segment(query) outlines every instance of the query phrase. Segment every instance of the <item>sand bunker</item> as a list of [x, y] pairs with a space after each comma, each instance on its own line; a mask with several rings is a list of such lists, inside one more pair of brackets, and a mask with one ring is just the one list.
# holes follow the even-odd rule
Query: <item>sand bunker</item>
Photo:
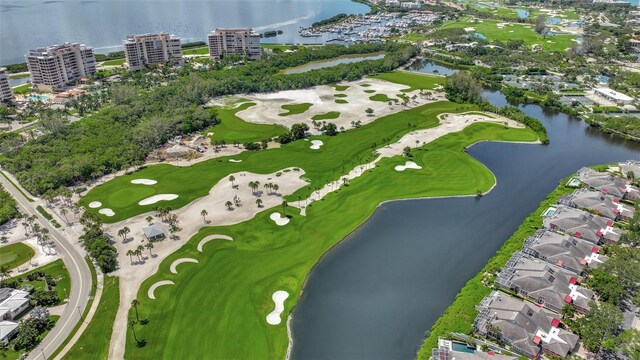
[[160, 195], [155, 195], [145, 199], [141, 200], [138, 204], [142, 206], [154, 204], [160, 201], [168, 201], [173, 200], [178, 198], [179, 196], [175, 194], [158, 194]]
[[88, 208], [100, 208], [102, 205], [102, 203], [98, 201], [92, 201], [94, 202], [90, 202], [88, 206], [90, 207]]
[[408, 161], [404, 164], [406, 165], [401, 165], [395, 166], [395, 170], [400, 172], [405, 170], [408, 169], [422, 169], [422, 167], [411, 161]]
[[232, 237], [225, 235], [221, 235], [215, 234], [217, 235], [211, 235], [207, 236], [200, 241], [197, 246], [197, 250], [200, 252], [203, 252], [203, 247], [207, 242], [218, 239], [232, 241], [233, 239]]
[[236, 163], [241, 163], [242, 161], [243, 160], [230, 159], [229, 162]]
[[275, 212], [270, 215], [270, 219], [274, 221], [278, 226], [282, 226], [286, 225], [290, 221], [289, 218], [285, 217], [283, 218], [279, 212]]
[[164, 281], [159, 281], [153, 284], [148, 290], [148, 297], [155, 300], [156, 298], [154, 293], [157, 288], [161, 286], [168, 285], [172, 285], [176, 284], [172, 281], [168, 280], [162, 280]]
[[170, 272], [174, 274], [177, 274], [177, 266], [183, 263], [198, 263], [198, 260], [191, 258], [181, 258], [172, 262], [172, 263], [170, 266]]
[[272, 298], [275, 304], [274, 310], [266, 316], [267, 322], [271, 325], [277, 325], [281, 323], [281, 314], [284, 310], [284, 302], [289, 296], [288, 292], [280, 290], [273, 293]]
[[319, 140], [312, 140], [311, 143], [310, 149], [316, 150], [321, 148], [320, 147], [324, 144], [323, 141]]
[[108, 217], [111, 217], [115, 215], [115, 212], [111, 209], [107, 208], [103, 208], [98, 211], [99, 213], [104, 215]]
[[153, 185], [157, 184], [157, 181], [148, 179], [135, 179], [130, 181], [132, 182], [130, 183], [134, 184], [149, 185]]

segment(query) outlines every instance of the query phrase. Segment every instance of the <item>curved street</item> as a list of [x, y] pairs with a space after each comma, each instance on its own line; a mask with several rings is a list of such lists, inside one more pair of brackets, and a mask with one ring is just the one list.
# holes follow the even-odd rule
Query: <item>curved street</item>
[[5, 188], [16, 200], [22, 212], [29, 215], [35, 215], [41, 226], [48, 229], [51, 237], [56, 243], [56, 248], [69, 273], [71, 282], [71, 291], [63, 313], [53, 328], [38, 346], [31, 351], [27, 359], [47, 359], [58, 349], [73, 330], [77, 323], [81, 320], [81, 316], [87, 305], [89, 298], [92, 283], [91, 272], [84, 258], [84, 253], [79, 244], [74, 244], [77, 240], [65, 231], [57, 229], [36, 210], [37, 202], [30, 202], [20, 191], [17, 187], [5, 178], [3, 173], [0, 177], [0, 182]]

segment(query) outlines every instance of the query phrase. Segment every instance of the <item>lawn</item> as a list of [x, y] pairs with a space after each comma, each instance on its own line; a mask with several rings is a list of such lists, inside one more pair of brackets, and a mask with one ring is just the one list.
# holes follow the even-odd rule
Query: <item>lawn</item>
[[183, 50], [183, 55], [205, 55], [209, 54], [209, 48], [205, 46], [205, 47], [192, 48]]
[[15, 268], [29, 261], [35, 255], [35, 251], [29, 246], [25, 244], [19, 242], [8, 245], [0, 247], [0, 266], [6, 266], [10, 269]]
[[26, 83], [13, 88], [12, 87], [12, 91], [14, 95], [26, 94], [31, 92], [32, 84], [30, 83]]
[[323, 114], [319, 114], [312, 117], [312, 120], [324, 120], [335, 119], [339, 117], [340, 116], [340, 112], [332, 111], [333, 112], [328, 112]]
[[555, 52], [563, 51], [570, 46], [572, 40], [578, 37], [573, 35], [560, 34], [544, 38], [535, 32], [532, 24], [527, 24], [511, 23], [501, 29], [496, 25], [502, 21], [484, 19], [483, 22], [472, 23], [465, 19], [458, 21], [451, 21], [444, 24], [442, 28], [446, 29], [459, 28], [474, 27], [477, 33], [480, 33], [487, 37], [487, 40], [491, 42], [497, 40], [504, 42], [514, 39], [519, 39], [524, 41], [526, 46], [531, 46], [539, 43], [544, 51]]
[[403, 89], [402, 92], [410, 92], [416, 90], [433, 90], [439, 85], [444, 85], [445, 77], [426, 74], [421, 74], [403, 71], [395, 71], [393, 72], [380, 74], [372, 77], [379, 79], [388, 81], [408, 86], [408, 89]]
[[335, 103], [340, 104], [347, 104], [348, 102], [347, 100], [343, 99], [337, 99], [336, 98]]
[[335, 85], [329, 85], [332, 86], [337, 91], [344, 91], [348, 89], [350, 87], [347, 85], [337, 85], [333, 84]]
[[368, 98], [373, 101], [384, 102], [388, 102], [393, 100], [390, 98], [385, 94], [377, 94], [370, 97]]
[[286, 110], [286, 112], [280, 113], [279, 116], [287, 116], [301, 114], [307, 111], [313, 104], [309, 103], [299, 103], [301, 104], [296, 104], [282, 105], [281, 109]]
[[106, 61], [101, 65], [108, 66], [119, 66], [123, 65], [126, 61], [127, 60], [123, 58], [122, 59], [118, 59]]
[[21, 283], [23, 285], [32, 285], [35, 290], [44, 290], [45, 285], [43, 280], [30, 281], [26, 280], [27, 276], [32, 273], [41, 272], [51, 275], [57, 282], [55, 290], [60, 299], [67, 299], [71, 286], [69, 274], [61, 259], [58, 259], [46, 265], [39, 267], [15, 277], [8, 279], [11, 281], [19, 279], [24, 279]]
[[31, 77], [29, 73], [21, 73], [19, 74], [9, 74], [9, 78], [12, 79], [19, 79]]
[[[147, 342], [145, 347], [137, 348], [130, 330], [127, 335], [126, 359], [168, 359], [201, 357], [261, 359], [284, 358], [288, 342], [285, 321], [276, 326], [267, 325], [265, 317], [273, 308], [271, 296], [276, 289], [290, 292], [282, 318], [286, 318], [298, 299], [306, 275], [325, 252], [365, 221], [382, 201], [403, 198], [475, 194], [477, 190], [487, 191], [496, 181], [487, 168], [464, 152], [465, 147], [481, 140], [533, 141], [538, 137], [530, 129], [514, 129], [495, 124], [477, 123], [461, 132], [447, 135], [413, 152], [413, 160], [424, 168], [420, 170], [399, 173], [393, 169], [395, 165], [402, 164], [408, 159], [401, 156], [384, 159], [365, 175], [351, 181], [350, 185], [309, 206], [305, 217], [289, 212], [291, 223], [279, 228], [269, 218], [271, 211], [260, 213], [252, 220], [232, 226], [204, 228], [177, 251], [161, 263], [157, 273], [143, 283], [138, 294], [140, 316], [149, 320], [149, 324], [136, 327], [137, 336]], [[314, 179], [317, 163], [341, 164], [335, 160], [357, 157], [352, 151], [384, 136], [394, 137], [410, 130], [397, 128], [399, 122], [415, 121], [419, 129], [436, 125], [435, 114], [469, 107], [442, 102], [382, 118], [375, 122], [333, 137], [322, 137], [326, 147], [336, 150], [311, 157], [306, 153], [309, 177]], [[260, 163], [282, 163], [279, 167], [286, 165], [283, 160], [276, 160], [278, 152], [304, 151], [296, 141], [280, 149], [261, 152], [273, 160]], [[200, 239], [209, 234], [226, 234], [233, 237], [235, 241], [213, 241], [207, 244], [201, 254], [195, 249]], [[170, 273], [169, 266], [175, 260], [184, 257], [199, 259], [199, 264], [182, 265], [177, 274]], [[155, 291], [156, 301], [147, 297], [148, 288], [158, 280], [172, 280], [176, 285], [162, 287]], [[245, 158], [244, 169], [252, 169], [251, 159], [260, 153]], [[190, 331], [196, 323], [199, 331]], [[203, 314], [207, 314], [208, 321], [203, 321]], [[135, 316], [131, 309], [130, 318]]]
[[65, 358], [72, 359], [107, 359], [109, 350], [109, 341], [112, 335], [113, 325], [119, 304], [119, 277], [105, 276], [102, 295], [95, 313], [90, 323], [70, 351], [66, 354]]
[[345, 98], [349, 95], [341, 93], [340, 93], [336, 94], [334, 94], [334, 97], [339, 98]]
[[237, 113], [250, 107], [255, 105], [255, 103], [244, 103], [234, 109], [228, 108], [214, 108], [221, 123], [207, 130], [205, 133], [212, 132], [211, 141], [218, 141], [224, 140], [228, 144], [232, 143], [235, 141], [242, 143], [259, 141], [281, 135], [288, 131], [285, 127], [277, 125], [257, 124], [247, 122], [236, 116]]

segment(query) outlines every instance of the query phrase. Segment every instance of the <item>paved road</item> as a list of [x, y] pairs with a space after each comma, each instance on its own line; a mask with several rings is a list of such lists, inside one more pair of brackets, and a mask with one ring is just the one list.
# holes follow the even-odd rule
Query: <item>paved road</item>
[[90, 269], [86, 262], [82, 251], [78, 245], [74, 245], [77, 239], [57, 229], [35, 209], [38, 204], [29, 202], [15, 186], [0, 174], [0, 181], [6, 189], [16, 200], [24, 213], [36, 216], [42, 227], [47, 228], [50, 233], [51, 239], [55, 241], [57, 251], [60, 255], [70, 275], [71, 283], [71, 289], [68, 303], [56, 325], [45, 338], [38, 347], [31, 351], [28, 359], [47, 359], [64, 341], [72, 331], [75, 326], [81, 319], [81, 315], [88, 303], [92, 282]]

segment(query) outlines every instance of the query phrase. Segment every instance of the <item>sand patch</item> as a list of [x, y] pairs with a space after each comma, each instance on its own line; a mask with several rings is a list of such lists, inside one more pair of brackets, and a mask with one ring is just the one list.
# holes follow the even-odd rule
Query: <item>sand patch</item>
[[203, 252], [203, 246], [210, 241], [218, 239], [224, 240], [233, 241], [233, 238], [229, 236], [225, 235], [219, 235], [215, 234], [217, 235], [211, 235], [207, 236], [200, 241], [197, 246], [197, 250], [200, 252]]
[[145, 199], [141, 200], [138, 204], [142, 206], [154, 204], [160, 201], [169, 201], [177, 199], [179, 196], [175, 194], [158, 194], [160, 195], [155, 195]]
[[177, 274], [177, 266], [183, 263], [198, 263], [198, 260], [191, 258], [181, 258], [172, 262], [172, 263], [170, 266], [170, 272], [174, 274]]
[[281, 314], [284, 310], [284, 302], [289, 296], [288, 292], [280, 290], [273, 293], [272, 298], [274, 302], [275, 306], [273, 311], [266, 316], [266, 321], [271, 325], [276, 325], [280, 324], [282, 320], [281, 318]]
[[154, 293], [157, 288], [161, 286], [168, 285], [174, 285], [176, 284], [172, 281], [168, 280], [162, 280], [164, 281], [159, 281], [153, 284], [148, 290], [148, 297], [151, 299], [155, 300], [156, 298]]
[[399, 165], [395, 166], [395, 170], [401, 172], [407, 169], [422, 169], [422, 167], [412, 161], [408, 161], [403, 165]]
[[229, 162], [236, 163], [241, 163], [242, 161], [243, 160], [231, 159], [230, 158]]
[[311, 143], [310, 149], [316, 150], [320, 149], [320, 147], [324, 144], [323, 141], [319, 140], [312, 140]]
[[90, 207], [88, 208], [100, 208], [102, 205], [102, 203], [98, 201], [92, 201], [94, 202], [90, 202], [88, 206]]
[[108, 217], [111, 217], [115, 215], [115, 213], [112, 209], [108, 208], [103, 208], [98, 211], [99, 213], [104, 215]]
[[131, 184], [149, 185], [153, 185], [157, 184], [157, 181], [148, 179], [133, 179], [135, 180], [131, 180]]
[[275, 212], [270, 215], [270, 219], [274, 221], [278, 226], [283, 226], [289, 223], [290, 219], [286, 217], [283, 218], [281, 214], [279, 212]]

